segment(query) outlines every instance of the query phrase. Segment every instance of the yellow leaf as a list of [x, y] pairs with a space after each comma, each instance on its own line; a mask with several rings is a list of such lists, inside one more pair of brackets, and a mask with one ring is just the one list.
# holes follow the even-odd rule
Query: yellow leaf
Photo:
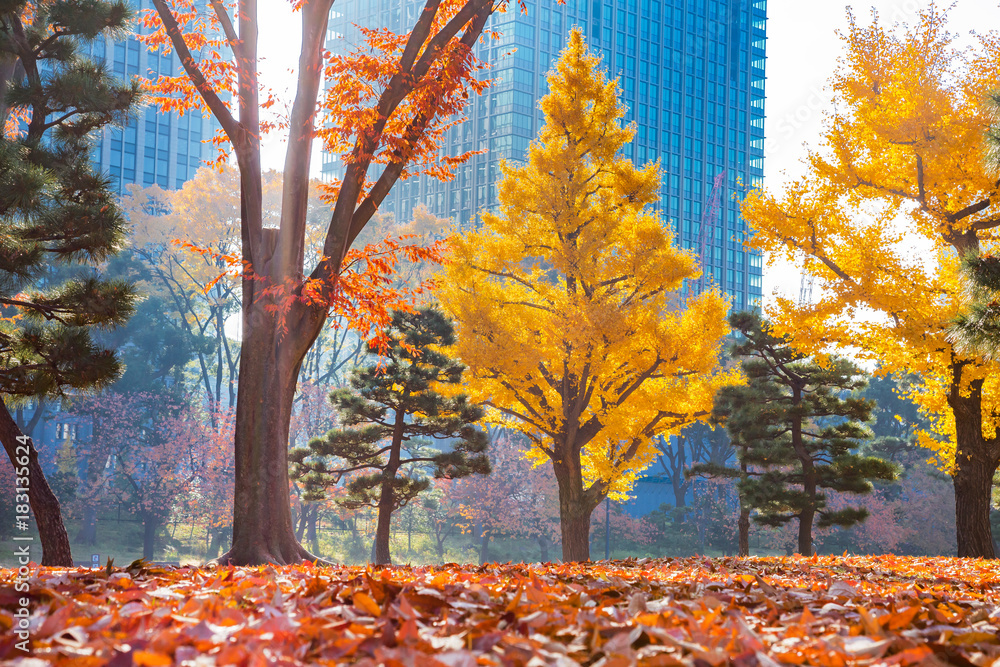
[[374, 617], [379, 617], [381, 614], [381, 610], [379, 606], [372, 597], [362, 592], [357, 592], [353, 594], [353, 603], [356, 608]]

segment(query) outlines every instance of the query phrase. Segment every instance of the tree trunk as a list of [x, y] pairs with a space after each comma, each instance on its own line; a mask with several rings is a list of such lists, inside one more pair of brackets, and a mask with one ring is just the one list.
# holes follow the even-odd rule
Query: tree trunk
[[600, 489], [593, 485], [587, 489], [583, 488], [582, 468], [578, 453], [576, 456], [565, 456], [559, 461], [553, 461], [553, 468], [558, 484], [560, 507], [560, 522], [563, 558], [563, 562], [581, 562], [590, 560], [590, 536], [591, 514], [604, 498], [607, 493], [599, 493]]
[[812, 556], [812, 538], [811, 533], [815, 512], [814, 508], [811, 506], [802, 511], [799, 516], [798, 547], [798, 553], [802, 556]]
[[[803, 438], [801, 416], [794, 416], [791, 431], [791, 439], [793, 448], [802, 468], [803, 490], [808, 498], [807, 507], [803, 508], [799, 515], [798, 552], [801, 556], [812, 556], [812, 527], [816, 509], [817, 487], [817, 475], [812, 457], [807, 450]], [[793, 385], [793, 405], [798, 407], [802, 399], [803, 388], [798, 385]]]
[[146, 512], [143, 516], [144, 529], [143, 548], [143, 559], [149, 561], [153, 561], [155, 550], [155, 539], [160, 523], [157, 516], [150, 512]]
[[[42, 566], [73, 567], [73, 562], [69, 539], [62, 518], [58, 499], [48, 485], [38, 459], [37, 452], [31, 439], [22, 433], [10, 414], [4, 402], [0, 400], [0, 440], [15, 470], [17, 494], [15, 504], [23, 504], [24, 494], [20, 489], [26, 489], [26, 499], [34, 516], [42, 547]], [[18, 465], [23, 462], [26, 455], [27, 465]]]
[[955, 465], [953, 475], [956, 509], [957, 550], [960, 557], [995, 558], [989, 513], [993, 475], [1000, 459], [1000, 439], [985, 440], [982, 435], [982, 379], [975, 379], [970, 382], [967, 392], [962, 392], [962, 375], [964, 368], [972, 362], [953, 361], [952, 366], [952, 384], [948, 401], [955, 417], [956, 433]]
[[235, 435], [235, 472], [233, 538], [232, 548], [218, 559], [218, 563], [235, 565], [288, 564], [315, 559], [296, 539], [289, 502], [290, 490], [287, 457], [291, 411], [301, 361], [322, 325], [326, 313], [307, 310], [306, 306], [293, 305], [285, 314], [286, 321], [281, 322], [278, 315], [265, 309], [272, 299], [258, 296], [256, 301], [248, 304], [254, 297], [253, 279], [244, 278], [244, 338], [241, 353]]
[[394, 483], [400, 463], [400, 457], [403, 432], [405, 425], [405, 412], [396, 412], [390, 452], [383, 474], [379, 502], [375, 541], [374, 564], [379, 565], [386, 565], [391, 564], [390, 544], [391, 528], [391, 518], [394, 507]]
[[391, 532], [391, 518], [393, 495], [391, 479], [385, 479], [382, 484], [382, 490], [379, 504], [375, 540], [374, 563], [378, 565], [386, 565], [391, 564], [390, 542]]
[[386, 472], [386, 478], [382, 480], [382, 494], [379, 498], [378, 505], [378, 521], [375, 526], [375, 565], [392, 565], [392, 555], [389, 550], [389, 539], [392, 535], [392, 505], [393, 499], [392, 478], [388, 477], [389, 472]]
[[996, 558], [989, 515], [993, 477], [1000, 461], [1000, 450], [997, 439], [987, 440], [982, 437], [982, 408], [981, 395], [983, 380], [972, 380], [968, 395], [964, 396], [956, 388], [961, 382], [962, 366], [955, 364], [954, 369], [953, 387], [949, 400], [955, 419], [957, 444], [953, 477], [954, 484], [957, 539], [957, 553], [959, 557]]
[[750, 510], [742, 506], [742, 501], [738, 523], [739, 535], [738, 555], [741, 557], [749, 556], [749, 537], [750, 515]]
[[561, 527], [563, 559], [566, 562], [584, 562], [590, 560], [590, 540], [589, 535], [591, 519], [591, 513], [578, 506], [571, 506], [567, 508], [562, 508], [560, 517]]
[[542, 563], [549, 563], [549, 555], [548, 551], [549, 541], [546, 535], [543, 533], [538, 536], [538, 541], [540, 549], [540, 559]]
[[482, 532], [480, 547], [480, 565], [487, 563], [489, 558], [489, 545], [492, 535], [492, 531], [487, 529]]

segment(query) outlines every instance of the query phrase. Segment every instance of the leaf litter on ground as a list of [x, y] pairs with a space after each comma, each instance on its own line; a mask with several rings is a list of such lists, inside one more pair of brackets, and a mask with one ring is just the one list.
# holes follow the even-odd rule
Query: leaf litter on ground
[[476, 665], [650, 665], [696, 667], [872, 666], [987, 667], [1000, 657], [1000, 562], [942, 558], [828, 556], [808, 558], [667, 558], [585, 563], [365, 567], [271, 566], [248, 568], [169, 568], [136, 562], [126, 568], [76, 569], [32, 568], [30, 575], [30, 653], [16, 648], [17, 571], [0, 569], [0, 660], [13, 665], [131, 666], [190, 665], [418, 665], [460, 667]]

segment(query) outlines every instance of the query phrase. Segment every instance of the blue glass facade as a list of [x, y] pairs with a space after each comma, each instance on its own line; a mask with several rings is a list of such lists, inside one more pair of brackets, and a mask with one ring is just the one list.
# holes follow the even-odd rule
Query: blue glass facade
[[[215, 158], [213, 145], [201, 143], [213, 136], [215, 120], [203, 117], [197, 112], [181, 116], [175, 112], [164, 113], [151, 106], [145, 106], [125, 128], [106, 128], [96, 140], [92, 157], [96, 166], [111, 179], [113, 188], [121, 194], [125, 185], [134, 183], [144, 186], [156, 184], [165, 189], [179, 189], [207, 158]], [[182, 70], [177, 55], [151, 53], [133, 37], [118, 41], [96, 40], [90, 52], [93, 58], [106, 61], [114, 75], [124, 79], [139, 76], [155, 79], [158, 74], [178, 74]], [[139, 0], [139, 11], [153, 8], [150, 0]]]
[[[522, 160], [543, 119], [536, 101], [548, 91], [545, 75], [565, 44], [570, 27], [581, 26], [592, 50], [601, 54], [604, 66], [618, 79], [627, 120], [636, 122], [637, 134], [628, 150], [637, 163], [660, 159], [663, 170], [661, 207], [664, 218], [676, 227], [678, 243], [698, 251], [704, 246], [704, 262], [716, 283], [732, 297], [737, 310], [760, 303], [762, 258], [742, 248], [745, 226], [738, 213], [742, 191], [760, 184], [763, 173], [766, 0], [570, 0], [563, 6], [547, 0], [527, 0], [527, 14], [513, 8], [492, 18], [490, 28], [502, 33], [502, 38], [478, 45], [480, 57], [491, 63], [495, 85], [469, 105], [468, 121], [450, 130], [446, 155], [477, 149], [487, 151], [457, 169], [456, 179], [447, 183], [424, 177], [401, 181], [383, 203], [382, 210], [406, 220], [414, 207], [423, 202], [435, 213], [471, 225], [478, 210], [495, 205], [500, 159]], [[360, 42], [356, 25], [404, 30], [414, 23], [424, 4], [418, 0], [337, 0], [326, 45], [332, 52], [344, 52]], [[342, 168], [334, 156], [323, 155], [323, 176], [336, 176]]]

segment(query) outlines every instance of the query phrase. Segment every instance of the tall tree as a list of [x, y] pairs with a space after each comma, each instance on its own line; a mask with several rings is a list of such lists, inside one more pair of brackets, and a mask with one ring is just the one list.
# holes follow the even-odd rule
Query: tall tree
[[993, 247], [995, 231], [1000, 225], [1000, 186], [994, 171], [983, 166], [984, 136], [993, 118], [981, 102], [995, 87], [1000, 55], [1000, 40], [984, 39], [972, 50], [957, 49], [946, 29], [946, 12], [931, 4], [913, 25], [883, 26], [875, 16], [866, 28], [849, 15], [843, 64], [830, 80], [837, 102], [824, 131], [822, 151], [809, 153], [806, 175], [779, 192], [754, 192], [744, 200], [743, 214], [754, 231], [749, 244], [771, 257], [799, 258], [816, 278], [822, 297], [812, 305], [780, 300], [770, 312], [778, 333], [794, 331], [796, 344], [808, 352], [821, 352], [833, 344], [850, 347], [888, 369], [920, 376], [909, 395], [931, 419], [931, 429], [921, 434], [919, 443], [937, 451], [943, 468], [953, 476], [959, 557], [995, 557], [989, 514], [992, 482], [1000, 459], [1000, 409], [1000, 373], [995, 362], [956, 347], [946, 336], [949, 324], [964, 304], [958, 258]]
[[29, 500], [40, 532], [44, 565], [73, 566], [70, 547], [57, 500], [46, 482], [33, 445], [9, 413], [8, 403], [16, 398], [60, 394], [64, 388], [83, 390], [98, 388], [114, 380], [122, 370], [114, 353], [91, 340], [91, 328], [117, 326], [129, 318], [134, 300], [132, 287], [123, 281], [102, 279], [95, 268], [124, 244], [126, 225], [106, 181], [90, 166], [90, 134], [111, 123], [123, 123], [139, 99], [138, 83], [121, 83], [110, 76], [104, 66], [80, 56], [80, 47], [96, 38], [121, 36], [133, 16], [128, 4], [119, 0], [59, 0], [41, 3], [18, 0], [0, 5], [0, 129], [0, 248], [0, 305], [5, 316], [0, 328], [0, 438], [11, 461], [16, 461], [19, 447], [27, 449], [28, 466], [16, 466], [19, 477], [29, 477]]
[[[237, 0], [235, 15], [226, 2], [211, 2], [213, 13], [207, 17], [188, 0], [152, 0], [157, 12], [147, 19], [157, 29], [147, 38], [151, 46], [176, 50], [186, 74], [181, 79], [160, 78], [160, 101], [166, 107], [200, 106], [214, 114], [235, 154], [240, 173], [240, 266], [249, 266], [242, 279], [242, 347], [236, 411], [236, 476], [233, 548], [219, 560], [236, 564], [287, 563], [311, 557], [295, 538], [288, 498], [287, 442], [290, 415], [301, 363], [322, 328], [341, 285], [340, 276], [348, 251], [397, 180], [424, 172], [448, 179], [456, 159], [438, 160], [441, 133], [460, 115], [470, 94], [485, 89], [473, 51], [491, 14], [508, 4], [491, 0], [427, 0], [410, 33], [397, 36], [385, 30], [369, 30], [355, 53], [331, 56], [324, 49], [332, 0], [313, 0], [295, 4], [301, 16], [302, 33], [295, 97], [286, 122], [289, 134], [283, 171], [282, 206], [277, 229], [262, 225], [260, 144], [262, 100], [258, 77], [258, 33], [260, 29], [257, 0]], [[333, 211], [324, 237], [322, 257], [315, 265], [305, 266], [306, 219], [311, 151], [320, 126], [328, 149], [341, 156], [346, 172], [328, 192]], [[330, 93], [319, 100], [319, 88], [325, 74]], [[211, 58], [228, 50], [233, 59], [221, 63]], [[366, 303], [378, 314], [386, 311], [384, 302]], [[226, 91], [235, 99], [236, 113], [224, 103]], [[207, 21], [217, 33], [198, 32]], [[224, 35], [223, 43], [212, 43], [212, 34]]]
[[[465, 366], [440, 351], [440, 347], [454, 345], [454, 326], [441, 312], [425, 306], [414, 312], [395, 311], [388, 332], [389, 346], [381, 360], [356, 370], [351, 379], [351, 388], [334, 391], [329, 398], [339, 411], [342, 428], [331, 430], [324, 437], [311, 440], [308, 447], [291, 450], [292, 476], [306, 488], [305, 499], [314, 501], [323, 497], [325, 488], [338, 483], [345, 474], [360, 471], [375, 471], [353, 477], [347, 483], [348, 494], [337, 502], [351, 508], [370, 506], [378, 509], [374, 554], [376, 564], [392, 563], [389, 545], [392, 513], [410, 502], [430, 486], [430, 480], [416, 472], [432, 466], [434, 477], [451, 479], [490, 472], [486, 434], [474, 426], [483, 416], [483, 409], [468, 402], [466, 395], [445, 396], [443, 389], [460, 385]], [[428, 445], [429, 438], [451, 441], [437, 448]]]
[[[732, 356], [741, 360], [741, 367], [747, 378], [746, 386], [724, 388], [717, 395], [712, 417], [724, 422], [738, 453], [739, 469], [709, 464], [694, 468], [697, 473], [739, 477], [740, 500], [744, 510], [757, 510], [753, 520], [764, 525], [777, 526], [798, 520], [798, 553], [812, 555], [813, 526], [852, 526], [867, 518], [867, 509], [840, 505], [836, 511], [829, 506], [823, 490], [860, 494], [872, 492], [871, 480], [894, 480], [897, 469], [883, 460], [854, 453], [858, 446], [872, 435], [863, 423], [870, 418], [872, 403], [848, 394], [864, 387], [865, 381], [858, 369], [846, 359], [833, 357], [820, 364], [793, 349], [787, 337], [774, 334], [770, 324], [751, 311], [730, 314], [729, 324], [743, 335], [732, 347]], [[741, 534], [741, 552], [747, 539]]]
[[609, 493], [623, 495], [657, 453], [651, 439], [709, 414], [714, 390], [734, 379], [717, 364], [719, 346], [727, 331], [724, 299], [708, 290], [677, 311], [671, 298], [685, 280], [699, 276], [694, 256], [673, 246], [670, 228], [652, 210], [660, 189], [659, 165], [651, 162], [640, 169], [619, 154], [635, 133], [620, 123], [625, 112], [616, 99], [616, 82], [607, 80], [577, 29], [573, 31], [549, 81], [550, 93], [540, 101], [546, 120], [524, 166], [503, 165], [499, 212], [482, 214], [483, 230], [458, 237], [438, 295], [459, 324], [458, 354], [471, 369], [473, 392], [532, 440], [536, 456], [550, 460], [559, 486], [563, 560], [589, 560], [590, 514]]

